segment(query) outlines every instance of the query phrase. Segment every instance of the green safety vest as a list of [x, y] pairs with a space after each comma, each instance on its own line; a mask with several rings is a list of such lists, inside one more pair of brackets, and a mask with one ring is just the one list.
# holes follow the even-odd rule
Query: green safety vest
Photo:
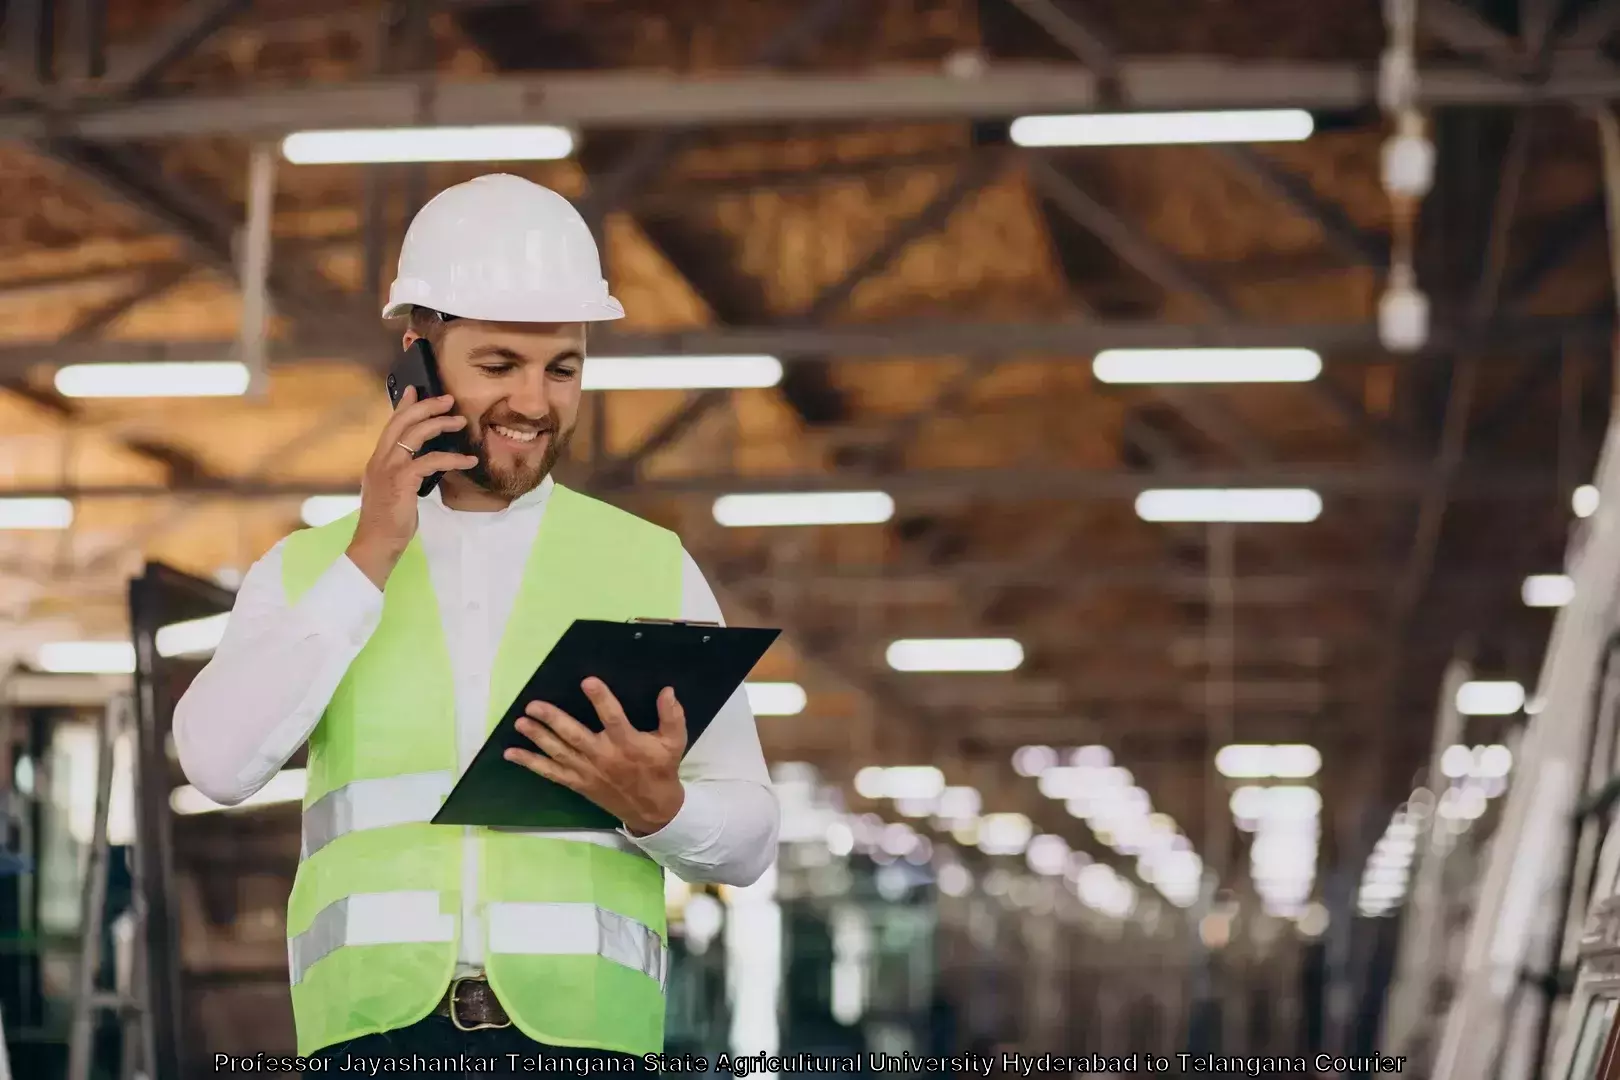
[[[349, 667], [309, 740], [302, 849], [287, 916], [290, 982], [300, 1055], [346, 1040], [410, 1025], [431, 1014], [449, 987], [458, 960], [464, 828], [429, 824], [459, 774], [453, 672], [420, 538], [408, 547], [387, 582], [380, 624]], [[542, 1043], [644, 1054], [663, 1050], [667, 940], [663, 870], [624, 837], [610, 830], [555, 837], [537, 831], [474, 829], [488, 981], [518, 1029]], [[675, 534], [556, 484], [551, 494], [490, 676], [489, 731], [573, 619], [623, 620], [679, 617], [683, 551]], [[295, 532], [284, 544], [282, 584], [294, 604], [348, 548], [359, 516], [352, 514], [327, 526]]]

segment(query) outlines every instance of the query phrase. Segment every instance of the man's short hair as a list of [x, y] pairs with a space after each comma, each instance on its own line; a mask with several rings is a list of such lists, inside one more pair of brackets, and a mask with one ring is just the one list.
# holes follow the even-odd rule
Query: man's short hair
[[[407, 318], [408, 329], [425, 339], [436, 349], [441, 349], [444, 335], [449, 324], [461, 319], [460, 316], [443, 313], [431, 308], [414, 304], [409, 311]], [[581, 323], [582, 332], [588, 329], [590, 323]]]
[[453, 315], [448, 315], [429, 308], [418, 305], [412, 307], [408, 316], [408, 328], [425, 339], [436, 348], [440, 346], [448, 323], [454, 321], [457, 317]]

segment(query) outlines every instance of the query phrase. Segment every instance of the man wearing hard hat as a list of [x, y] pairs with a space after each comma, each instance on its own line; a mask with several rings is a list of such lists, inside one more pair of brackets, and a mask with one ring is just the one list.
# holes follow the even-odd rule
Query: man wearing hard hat
[[[288, 907], [288, 957], [299, 1054], [326, 1057], [328, 1072], [367, 1058], [475, 1056], [504, 1070], [515, 1060], [641, 1055], [662, 1050], [667, 964], [664, 870], [691, 882], [754, 883], [773, 860], [780, 817], [746, 696], [739, 690], [686, 755], [681, 704], [665, 692], [657, 733], [643, 734], [625, 725], [609, 686], [585, 685], [605, 728], [600, 735], [551, 707], [533, 707], [520, 728], [546, 756], [514, 752], [519, 763], [575, 789], [623, 821], [619, 831], [470, 830], [427, 824], [501, 712], [574, 618], [721, 620], [715, 596], [675, 534], [555, 483], [550, 474], [577, 425], [588, 324], [624, 316], [603, 279], [594, 237], [574, 207], [552, 191], [511, 175], [489, 175], [442, 191], [410, 223], [384, 317], [407, 319], [404, 347], [423, 336], [433, 344], [445, 397], [418, 402], [408, 391], [375, 442], [356, 514], [284, 538], [246, 574], [221, 645], [175, 709], [178, 757], [191, 783], [219, 803], [238, 804], [259, 789], [307, 739], [309, 747], [301, 858]], [[458, 450], [416, 455], [431, 437], [452, 432]], [[445, 473], [438, 489], [419, 499], [418, 483], [431, 472]]]

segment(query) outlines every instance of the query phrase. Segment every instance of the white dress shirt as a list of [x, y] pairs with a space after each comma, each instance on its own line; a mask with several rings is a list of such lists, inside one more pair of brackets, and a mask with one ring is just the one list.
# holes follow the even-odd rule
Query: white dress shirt
[[[173, 727], [180, 765], [198, 791], [221, 804], [235, 805], [259, 790], [310, 736], [343, 676], [380, 621], [384, 594], [345, 556], [338, 559], [293, 607], [286, 604], [279, 543], [246, 573], [217, 652], [176, 705]], [[461, 512], [445, 506], [437, 489], [419, 502], [419, 535], [442, 617], [455, 684], [459, 768], [465, 770], [486, 738], [491, 668], [553, 486], [549, 477], [534, 491], [496, 512]], [[630, 838], [642, 852], [686, 881], [752, 885], [774, 860], [781, 817], [746, 694], [740, 688], [691, 747], [679, 769], [686, 801], [674, 819], [654, 835]], [[466, 831], [459, 975], [481, 971], [484, 941], [479, 916], [477, 849], [471, 828]], [[723, 622], [718, 602], [696, 563], [685, 552], [681, 619]]]

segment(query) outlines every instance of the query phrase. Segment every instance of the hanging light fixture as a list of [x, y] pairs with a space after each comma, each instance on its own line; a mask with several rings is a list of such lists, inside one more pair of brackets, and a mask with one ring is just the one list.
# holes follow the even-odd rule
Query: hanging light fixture
[[1390, 41], [1382, 57], [1379, 85], [1379, 104], [1394, 121], [1394, 132], [1384, 144], [1381, 164], [1382, 184], [1392, 203], [1393, 217], [1390, 273], [1378, 306], [1378, 325], [1381, 342], [1392, 352], [1416, 352], [1426, 344], [1429, 331], [1429, 302], [1416, 280], [1414, 243], [1421, 201], [1432, 187], [1435, 165], [1435, 147], [1428, 136], [1426, 121], [1417, 106], [1416, 0], [1386, 0], [1385, 9]]

